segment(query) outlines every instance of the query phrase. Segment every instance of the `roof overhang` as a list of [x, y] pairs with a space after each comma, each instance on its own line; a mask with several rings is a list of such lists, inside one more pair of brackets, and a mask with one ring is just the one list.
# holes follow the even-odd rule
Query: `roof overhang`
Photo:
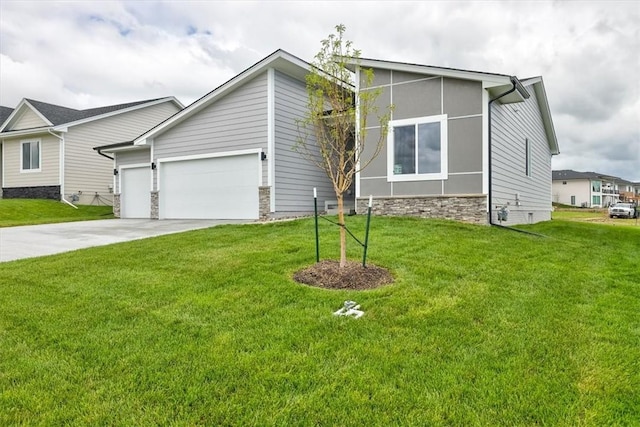
[[536, 96], [541, 114], [542, 119], [552, 156], [560, 154], [559, 146], [551, 114], [545, 87], [541, 76], [525, 79], [522, 81], [525, 86], [533, 86], [533, 90]]
[[278, 50], [221, 85], [182, 110], [141, 135], [133, 141], [133, 145], [148, 145], [151, 139], [160, 134], [168, 130], [204, 109], [235, 89], [268, 69], [272, 68], [299, 80], [304, 81], [311, 68], [310, 64], [287, 52], [282, 50]]
[[149, 149], [149, 147], [147, 146], [134, 145], [133, 141], [126, 141], [128, 142], [123, 142], [94, 147], [92, 149], [100, 153], [114, 153], [126, 151], [135, 151]]
[[18, 105], [4, 122], [5, 123], [0, 123], [0, 132], [3, 132], [9, 125], [14, 123], [23, 113], [25, 109], [29, 109], [40, 118], [43, 122], [49, 126], [53, 126], [53, 124], [32, 105], [25, 99], [23, 98]]
[[34, 128], [27, 129], [23, 129], [14, 131], [0, 132], [0, 138], [3, 139], [32, 135], [45, 134], [49, 134], [49, 132], [52, 128], [48, 126], [44, 127]]

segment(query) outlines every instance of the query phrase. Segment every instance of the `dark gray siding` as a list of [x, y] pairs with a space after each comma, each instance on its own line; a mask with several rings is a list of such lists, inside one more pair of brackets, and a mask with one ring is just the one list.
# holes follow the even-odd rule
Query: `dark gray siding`
[[293, 150], [299, 135], [296, 120], [302, 118], [307, 108], [307, 96], [305, 83], [275, 70], [274, 75], [274, 134], [275, 162], [274, 179], [275, 207], [277, 213], [313, 211], [313, 187], [318, 188], [319, 209], [324, 209], [324, 199], [335, 200], [335, 194], [330, 181], [323, 170], [304, 158]]
[[[529, 215], [533, 214], [533, 222], [550, 219], [552, 197], [551, 186], [551, 155], [535, 93], [530, 89], [531, 97], [522, 103], [501, 105], [495, 102], [492, 106], [492, 144], [493, 194], [492, 207], [507, 205], [510, 212], [508, 223], [526, 223], [530, 221]], [[532, 172], [530, 177], [525, 174], [525, 141], [528, 137], [531, 144], [532, 164]], [[519, 194], [519, 207], [516, 201], [516, 194]]]
[[[482, 83], [457, 79], [405, 73], [375, 69], [374, 73], [376, 77], [372, 87], [382, 88], [382, 93], [376, 103], [381, 112], [390, 104], [394, 105], [392, 120], [418, 118], [446, 114], [448, 134], [448, 178], [443, 180], [419, 180], [408, 182], [387, 182], [387, 154], [386, 145], [378, 156], [360, 175], [360, 196], [364, 197], [370, 194], [377, 196], [414, 196], [468, 194], [482, 194]], [[370, 158], [380, 131], [370, 117], [368, 132], [365, 142], [364, 159]]]

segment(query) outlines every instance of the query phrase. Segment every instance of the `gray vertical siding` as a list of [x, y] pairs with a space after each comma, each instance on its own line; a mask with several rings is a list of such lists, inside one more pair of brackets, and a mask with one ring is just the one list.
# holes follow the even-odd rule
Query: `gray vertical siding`
[[[495, 207], [508, 204], [509, 214], [508, 224], [525, 223], [529, 222], [529, 213], [533, 214], [533, 222], [550, 219], [552, 198], [551, 183], [551, 154], [535, 93], [530, 89], [530, 98], [520, 103], [503, 105], [496, 103], [492, 104], [492, 178], [493, 196], [492, 200], [493, 214], [495, 220]], [[527, 176], [525, 170], [525, 138], [530, 140], [532, 156], [532, 177]], [[516, 205], [516, 193], [519, 194], [520, 206]]]
[[[382, 89], [382, 93], [377, 101], [377, 107], [383, 112], [390, 103], [394, 105], [392, 120], [408, 119], [447, 114], [448, 142], [448, 178], [444, 180], [419, 180], [408, 182], [387, 182], [387, 159], [386, 140], [385, 146], [379, 155], [360, 175], [360, 196], [364, 197], [370, 194], [377, 196], [422, 196], [468, 194], [482, 194], [482, 84], [479, 82], [375, 69], [373, 87]], [[370, 159], [381, 129], [376, 125], [374, 116], [369, 119], [363, 159]]]
[[170, 101], [158, 104], [71, 127], [65, 137], [65, 196], [81, 191], [80, 204], [91, 203], [96, 193], [105, 198], [111, 199], [111, 193], [113, 161], [99, 155], [94, 151], [93, 147], [132, 140], [144, 132], [172, 115], [178, 111], [178, 107]]
[[313, 211], [313, 188], [317, 187], [319, 207], [323, 209], [325, 200], [335, 200], [335, 194], [331, 182], [324, 171], [304, 158], [292, 149], [299, 137], [296, 120], [302, 118], [307, 108], [307, 95], [305, 83], [277, 71], [274, 74], [274, 96], [275, 170], [274, 175], [275, 207], [277, 213]]

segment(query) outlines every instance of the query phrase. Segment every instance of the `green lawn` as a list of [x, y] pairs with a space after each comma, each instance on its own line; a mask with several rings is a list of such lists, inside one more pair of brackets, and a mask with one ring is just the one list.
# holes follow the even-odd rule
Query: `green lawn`
[[[640, 229], [555, 221], [525, 227], [551, 237], [543, 238], [502, 229], [443, 221], [373, 217], [369, 262], [392, 269], [397, 283], [371, 291], [330, 291], [295, 284], [291, 274], [315, 260], [313, 220], [220, 227], [50, 256], [0, 264], [0, 425], [333, 425], [588, 426], [640, 425]], [[322, 258], [337, 258], [337, 227], [322, 221]], [[359, 302], [366, 314], [358, 320], [331, 315], [348, 298]], [[364, 217], [349, 218], [353, 231], [362, 236]], [[352, 243], [350, 257], [357, 260], [361, 253]]]
[[64, 203], [58, 201], [38, 199], [0, 199], [0, 227], [4, 227], [51, 223], [113, 218], [112, 206], [100, 206], [78, 205], [76, 209]]

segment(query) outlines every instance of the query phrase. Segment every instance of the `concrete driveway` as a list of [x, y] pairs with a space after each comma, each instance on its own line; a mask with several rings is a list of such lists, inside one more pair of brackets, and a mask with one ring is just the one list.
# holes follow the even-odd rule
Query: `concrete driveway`
[[0, 262], [54, 254], [85, 248], [110, 244], [210, 227], [223, 224], [230, 224], [247, 223], [252, 221], [234, 220], [160, 220], [138, 219], [111, 219], [107, 220], [99, 220], [27, 226], [0, 228]]

